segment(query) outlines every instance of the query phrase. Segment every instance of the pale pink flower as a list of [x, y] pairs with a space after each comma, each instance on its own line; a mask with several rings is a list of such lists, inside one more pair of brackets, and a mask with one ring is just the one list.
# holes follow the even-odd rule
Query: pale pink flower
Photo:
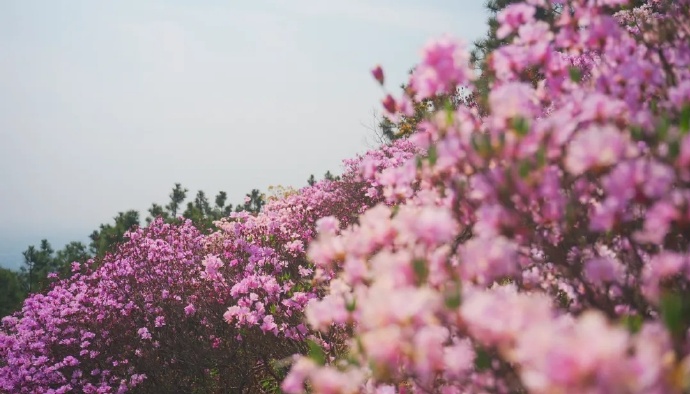
[[498, 118], [508, 119], [517, 117], [530, 118], [537, 114], [537, 108], [538, 101], [534, 89], [525, 83], [513, 82], [496, 87], [490, 91], [489, 102], [492, 110], [492, 114]]
[[599, 257], [597, 258], [591, 259], [585, 262], [584, 272], [587, 277], [592, 283], [599, 284], [603, 284], [607, 282], [618, 282], [623, 278], [624, 268], [622, 264], [616, 259], [609, 257]]
[[506, 37], [517, 29], [517, 28], [534, 20], [534, 16], [536, 11], [534, 7], [530, 5], [522, 3], [518, 3], [516, 4], [511, 4], [506, 7], [497, 15], [496, 19], [499, 24], [499, 27], [496, 32], [497, 38], [502, 39]]
[[565, 168], [573, 175], [579, 175], [591, 169], [602, 168], [610, 166], [616, 163], [622, 158], [631, 150], [631, 146], [629, 142], [618, 129], [611, 125], [603, 126], [598, 126], [594, 125], [576, 134], [569, 147], [565, 161]]
[[479, 284], [486, 285], [491, 283], [496, 279], [516, 274], [518, 266], [517, 261], [517, 245], [512, 241], [502, 236], [488, 237], [473, 238], [465, 243], [460, 250], [461, 261], [460, 266], [460, 271], [463, 278], [470, 281], [474, 281]]

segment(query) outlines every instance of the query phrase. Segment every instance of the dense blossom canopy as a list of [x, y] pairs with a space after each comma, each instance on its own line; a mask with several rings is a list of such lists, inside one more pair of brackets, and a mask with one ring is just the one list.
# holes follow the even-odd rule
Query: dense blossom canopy
[[[256, 387], [256, 373], [276, 376], [275, 361], [291, 359], [291, 370], [282, 382], [283, 392], [348, 393], [681, 393], [690, 388], [690, 0], [653, 1], [634, 7], [624, 0], [531, 0], [510, 5], [497, 16], [499, 38], [509, 41], [489, 55], [485, 78], [491, 80], [486, 112], [471, 105], [435, 109], [412, 136], [348, 161], [341, 180], [324, 181], [272, 201], [258, 214], [238, 213], [217, 223], [218, 231], [204, 236], [188, 222], [178, 226], [157, 221], [128, 235], [128, 241], [96, 267], [74, 265], [75, 276], [55, 283], [49, 293], [30, 296], [21, 311], [3, 319], [0, 331], [0, 392], [83, 392], [242, 392]], [[382, 103], [391, 118], [411, 115], [416, 103], [436, 96], [472, 92], [476, 76], [464, 43], [447, 36], [428, 43], [402, 97], [386, 96]], [[374, 77], [383, 84], [383, 69], [376, 67]], [[554, 15], [547, 23], [534, 15]]]
[[[378, 173], [362, 168], [363, 179], [374, 179], [382, 185], [385, 202], [364, 213], [357, 223], [335, 232], [336, 225], [320, 233], [307, 252], [317, 267], [317, 278], [328, 278], [329, 293], [307, 305], [306, 316], [311, 327], [324, 333], [342, 332], [347, 349], [329, 353], [325, 363], [315, 356], [298, 358], [282, 387], [286, 392], [351, 393], [463, 393], [467, 392], [602, 393], [669, 393], [690, 390], [689, 294], [690, 263], [690, 1], [653, 1], [636, 8], [622, 8], [628, 1], [560, 1], [532, 0], [507, 6], [498, 16], [498, 37], [509, 40], [487, 59], [492, 79], [486, 117], [470, 106], [436, 111], [410, 139], [426, 153], [409, 162]], [[384, 106], [392, 116], [411, 116], [410, 104], [438, 94], [453, 94], [460, 84], [472, 89], [473, 78], [463, 42], [446, 37], [429, 42], [402, 98], [385, 97]], [[552, 23], [534, 18], [538, 12], [556, 15]]]
[[359, 179], [358, 172], [363, 159], [377, 171], [410, 160], [416, 150], [408, 140], [345, 162], [347, 169], [339, 181], [325, 181], [273, 200], [257, 216], [240, 211], [217, 223], [218, 231], [209, 235], [202, 234], [188, 221], [178, 225], [156, 220], [149, 226], [127, 234], [127, 241], [95, 267], [93, 262], [72, 265], [73, 276], [55, 283], [47, 294], [34, 294], [26, 300], [21, 311], [3, 319], [0, 328], [0, 393], [125, 392], [134, 388], [140, 392], [242, 391], [256, 386], [257, 365], [272, 373], [269, 363], [305, 350], [305, 339], [312, 337], [303, 320], [303, 309], [308, 301], [321, 295], [324, 291], [312, 285], [314, 267], [305, 257], [306, 246], [315, 235], [317, 218], [334, 216], [345, 225], [354, 222], [359, 214], [382, 199], [376, 182], [366, 183]]

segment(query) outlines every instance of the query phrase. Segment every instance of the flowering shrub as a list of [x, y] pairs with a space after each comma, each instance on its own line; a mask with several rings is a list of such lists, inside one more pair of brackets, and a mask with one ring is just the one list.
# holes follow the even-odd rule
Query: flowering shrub
[[[349, 393], [465, 392], [604, 393], [618, 392], [665, 393], [690, 391], [690, 44], [690, 1], [652, 1], [632, 9], [625, 0], [569, 1], [531, 0], [509, 6], [499, 14], [497, 35], [510, 41], [489, 55], [488, 71], [492, 80], [486, 117], [472, 107], [436, 111], [409, 140], [425, 153], [379, 172], [366, 160], [361, 163], [360, 176], [379, 185], [372, 195], [382, 195], [386, 202], [364, 212], [356, 223], [340, 224], [336, 218], [327, 218], [307, 253], [328, 293], [310, 301], [305, 312], [310, 327], [323, 333], [340, 332], [346, 348], [330, 347], [297, 359], [282, 386], [286, 392]], [[462, 42], [445, 37], [426, 46], [421, 63], [412, 74], [403, 98], [387, 95], [382, 104], [391, 117], [411, 116], [414, 103], [437, 94], [453, 94], [460, 84], [471, 89], [475, 78]], [[534, 18], [539, 10], [555, 16], [552, 23]], [[373, 74], [380, 83], [385, 78], [378, 67]]]
[[0, 392], [124, 392], [135, 388], [139, 392], [240, 392], [259, 385], [256, 377], [273, 375], [272, 362], [306, 349], [305, 339], [310, 336], [303, 322], [303, 306], [321, 291], [311, 285], [313, 266], [305, 257], [305, 247], [314, 236], [315, 221], [322, 216], [335, 215], [343, 224], [351, 223], [359, 213], [382, 199], [374, 194], [368, 198], [365, 191], [378, 186], [360, 181], [354, 171], [362, 160], [403, 160], [413, 155], [409, 141], [348, 161], [346, 172], [339, 181], [324, 181], [272, 201], [257, 216], [242, 212], [218, 223], [219, 231], [210, 235], [201, 234], [189, 220], [179, 225], [156, 220], [147, 228], [128, 233], [126, 242], [97, 268], [73, 264], [74, 276], [55, 283], [47, 294], [35, 294], [28, 298], [20, 312], [3, 319], [0, 331]]
[[[281, 388], [287, 393], [460, 393], [464, 392], [603, 393], [674, 393], [690, 389], [690, 0], [651, 1], [633, 9], [625, 0], [528, 1], [508, 6], [498, 17], [497, 35], [510, 41], [489, 55], [487, 71], [491, 89], [481, 114], [476, 106], [436, 110], [411, 137], [345, 162], [346, 170], [340, 181], [326, 181], [272, 200], [256, 215], [240, 211], [217, 223], [219, 231], [205, 236], [188, 222], [178, 225], [158, 221], [128, 234], [128, 240], [97, 269], [75, 264], [73, 277], [55, 283], [49, 292], [28, 297], [21, 312], [3, 319], [0, 331], [0, 390], [7, 392], [243, 392], [260, 388], [260, 377], [280, 379], [273, 362], [299, 352]], [[453, 97], [461, 87], [471, 92], [476, 77], [463, 43], [446, 37], [428, 44], [402, 98], [387, 94], [382, 104], [391, 117], [412, 116], [418, 102], [436, 97]], [[383, 70], [376, 68], [373, 76], [383, 84]], [[545, 13], [556, 16], [547, 22], [534, 16]]]

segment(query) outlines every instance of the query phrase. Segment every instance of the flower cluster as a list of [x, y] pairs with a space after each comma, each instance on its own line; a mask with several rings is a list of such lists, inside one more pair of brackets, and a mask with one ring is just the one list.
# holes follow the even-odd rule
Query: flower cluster
[[47, 294], [35, 294], [27, 299], [21, 312], [3, 319], [0, 329], [0, 392], [124, 392], [132, 389], [174, 392], [202, 390], [212, 391], [239, 390], [252, 386], [257, 365], [268, 369], [269, 360], [278, 360], [303, 349], [310, 335], [304, 322], [303, 310], [308, 301], [319, 296], [321, 290], [312, 286], [314, 266], [305, 258], [306, 246], [314, 236], [317, 218], [334, 214], [345, 225], [354, 222], [358, 214], [382, 199], [373, 195], [367, 197], [367, 191], [378, 186], [366, 181], [359, 172], [361, 162], [412, 154], [410, 144], [402, 142], [384, 152], [374, 151], [347, 162], [346, 170], [340, 181], [324, 181], [272, 201], [257, 215], [238, 213], [217, 223], [219, 230], [211, 235], [202, 234], [188, 221], [180, 225], [169, 224], [157, 219], [147, 228], [128, 233], [128, 240], [96, 267], [93, 261], [72, 277], [55, 283]]
[[[421, 154], [378, 171], [365, 161], [360, 171], [376, 181], [386, 202], [369, 209], [348, 227], [325, 226], [308, 249], [309, 255], [328, 294], [310, 301], [305, 312], [310, 326], [326, 335], [337, 332], [344, 346], [332, 346], [297, 359], [282, 388], [287, 392], [350, 393], [462, 393], [466, 392], [603, 393], [617, 392], [656, 393], [685, 392], [690, 386], [690, 232], [690, 84], [690, 1], [651, 1], [635, 9], [623, 1], [569, 1], [531, 0], [509, 6], [498, 15], [498, 36], [509, 41], [489, 55], [487, 77], [491, 80], [486, 115], [473, 108], [441, 109], [427, 118], [410, 140]], [[396, 103], [418, 100], [437, 94], [454, 94], [458, 84], [474, 89], [462, 43], [443, 38], [426, 46], [420, 66], [411, 74], [408, 91]], [[399, 105], [386, 110], [405, 112]]]
[[[345, 172], [339, 181], [327, 181], [272, 199], [259, 214], [237, 213], [216, 223], [219, 231], [204, 235], [187, 222], [176, 226], [158, 221], [128, 234], [128, 241], [97, 265], [90, 261], [71, 278], [56, 282], [47, 293], [29, 296], [20, 312], [4, 318], [0, 327], [0, 391], [7, 392], [244, 392], [258, 388], [261, 375], [279, 379], [275, 361], [299, 352], [281, 388], [288, 393], [463, 393], [467, 392], [598, 393], [681, 393], [690, 389], [690, 27], [690, 0], [653, 0], [634, 8], [624, 0], [530, 0], [508, 6], [498, 16], [497, 36], [509, 42], [489, 54], [486, 71], [490, 89], [480, 113], [478, 106], [440, 107], [420, 124], [414, 135], [345, 162]], [[384, 107], [391, 115], [408, 114], [417, 100], [456, 95], [460, 86], [473, 93], [476, 76], [463, 43], [444, 37], [427, 45], [402, 97], [385, 96]], [[372, 71], [378, 83], [385, 83], [382, 68]]]

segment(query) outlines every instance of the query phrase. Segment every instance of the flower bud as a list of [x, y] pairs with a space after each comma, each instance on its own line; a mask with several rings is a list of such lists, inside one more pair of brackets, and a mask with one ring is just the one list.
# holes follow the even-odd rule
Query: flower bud
[[380, 65], [377, 65], [376, 67], [371, 70], [372, 74], [377, 81], [382, 85], [384, 84], [384, 74], [382, 69]]
[[389, 94], [383, 99], [382, 103], [384, 108], [391, 114], [395, 114], [397, 111], [397, 104], [394, 98]]

